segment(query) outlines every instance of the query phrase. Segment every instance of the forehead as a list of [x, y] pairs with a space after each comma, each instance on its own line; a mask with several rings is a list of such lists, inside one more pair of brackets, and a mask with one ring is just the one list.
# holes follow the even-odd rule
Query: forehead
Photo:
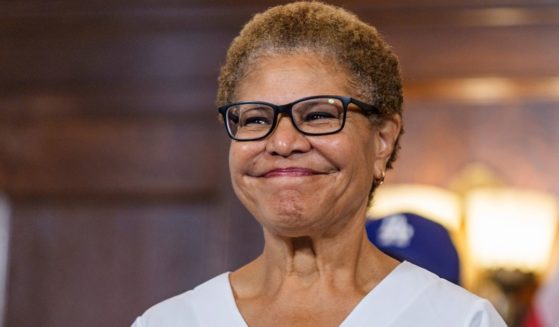
[[239, 81], [235, 97], [237, 101], [265, 101], [280, 104], [287, 103], [303, 97], [318, 95], [353, 95], [349, 88], [349, 74], [335, 61], [325, 56], [312, 53], [297, 53], [299, 54], [276, 55], [269, 55], [261, 56], [254, 60], [243, 77]]

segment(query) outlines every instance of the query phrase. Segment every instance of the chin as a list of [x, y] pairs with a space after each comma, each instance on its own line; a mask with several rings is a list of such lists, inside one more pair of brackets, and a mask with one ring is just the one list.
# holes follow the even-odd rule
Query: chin
[[275, 234], [290, 237], [298, 237], [313, 234], [320, 230], [326, 224], [325, 215], [328, 211], [324, 206], [323, 201], [313, 195], [310, 195], [297, 189], [284, 189], [280, 191], [270, 192], [263, 191], [260, 195], [258, 201], [245, 203], [245, 205], [262, 226]]
[[280, 206], [275, 208], [270, 208], [261, 214], [258, 220], [267, 229], [275, 234], [287, 237], [296, 237], [307, 236], [313, 234], [320, 229], [320, 225], [324, 224], [323, 217], [318, 217], [310, 212], [306, 212], [303, 208], [296, 206]]

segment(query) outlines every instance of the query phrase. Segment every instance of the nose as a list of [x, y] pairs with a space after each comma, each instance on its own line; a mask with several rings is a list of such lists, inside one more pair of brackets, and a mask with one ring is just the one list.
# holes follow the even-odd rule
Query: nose
[[307, 137], [296, 129], [289, 117], [281, 115], [278, 119], [277, 125], [271, 135], [266, 139], [266, 148], [267, 152], [273, 155], [279, 155], [285, 157], [287, 157], [295, 153], [303, 153], [308, 151], [311, 149], [311, 145]]

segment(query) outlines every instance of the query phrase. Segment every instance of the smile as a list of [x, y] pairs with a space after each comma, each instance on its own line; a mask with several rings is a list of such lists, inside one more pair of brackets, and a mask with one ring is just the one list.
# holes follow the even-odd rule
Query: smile
[[266, 178], [279, 177], [298, 177], [318, 175], [322, 173], [307, 168], [293, 167], [287, 168], [281, 168], [273, 169], [260, 176]]

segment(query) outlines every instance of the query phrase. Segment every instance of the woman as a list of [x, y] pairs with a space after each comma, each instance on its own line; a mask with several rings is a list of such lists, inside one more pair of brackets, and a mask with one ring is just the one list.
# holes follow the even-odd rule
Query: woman
[[364, 225], [366, 211], [375, 188], [382, 183], [385, 173], [395, 159], [402, 130], [401, 112], [402, 90], [397, 59], [375, 30], [344, 10], [316, 2], [299, 2], [272, 8], [256, 16], [246, 25], [230, 47], [219, 81], [218, 102], [228, 135], [232, 138], [229, 157], [230, 172], [235, 193], [262, 226], [265, 242], [262, 254], [252, 262], [231, 273], [222, 274], [190, 291], [156, 305], [135, 322], [134, 327], [208, 326], [504, 326], [503, 322], [487, 302], [407, 262], [400, 263], [382, 253], [367, 240]]

